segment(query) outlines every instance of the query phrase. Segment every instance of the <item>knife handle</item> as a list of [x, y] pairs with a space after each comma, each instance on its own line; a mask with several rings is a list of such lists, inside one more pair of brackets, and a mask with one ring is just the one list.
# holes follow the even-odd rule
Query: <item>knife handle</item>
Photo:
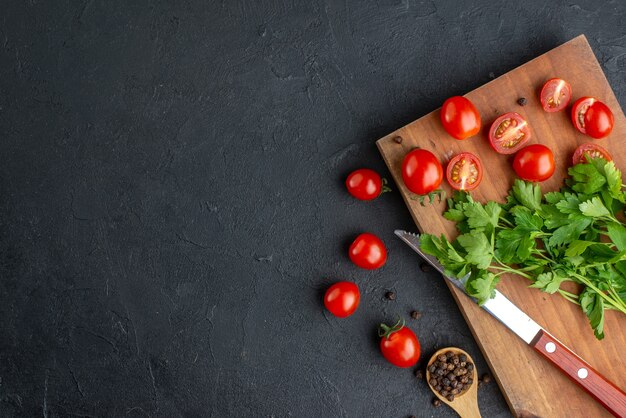
[[626, 417], [626, 394], [614, 384], [609, 381], [578, 356], [549, 333], [542, 329], [537, 334], [530, 344], [536, 350], [549, 360], [572, 379], [616, 417]]

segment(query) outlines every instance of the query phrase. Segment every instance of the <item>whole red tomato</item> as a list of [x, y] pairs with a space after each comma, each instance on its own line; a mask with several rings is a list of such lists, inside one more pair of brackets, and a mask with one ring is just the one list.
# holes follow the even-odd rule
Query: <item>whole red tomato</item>
[[605, 104], [594, 98], [590, 97], [582, 97], [573, 104], [571, 116], [574, 125], [581, 133], [586, 134], [596, 139], [604, 138], [609, 135], [613, 128], [614, 122], [614, 118], [612, 112]]
[[552, 151], [546, 146], [539, 144], [534, 144], [523, 148], [515, 155], [513, 163], [514, 170], [519, 177], [525, 180], [533, 182], [540, 182], [546, 180], [551, 177], [555, 169], [555, 163]]
[[421, 352], [420, 344], [414, 332], [405, 326], [403, 320], [392, 327], [390, 327], [385, 324], [381, 324], [379, 330], [379, 336], [382, 337], [380, 343], [380, 348], [383, 355], [390, 363], [398, 367], [405, 368], [410, 367], [415, 365], [419, 359]]
[[481, 125], [481, 118], [479, 112], [470, 100], [461, 96], [455, 96], [447, 99], [442, 106], [440, 115], [442, 124], [444, 128], [450, 135], [459, 140], [465, 139], [474, 136], [480, 131]]
[[370, 169], [363, 168], [354, 171], [346, 178], [346, 186], [350, 194], [357, 199], [362, 200], [372, 200], [379, 196], [380, 194], [390, 190], [386, 185], [386, 181], [380, 177], [378, 173]]
[[343, 281], [334, 284], [327, 289], [324, 298], [324, 306], [334, 315], [341, 318], [347, 317], [353, 314], [356, 310], [360, 301], [360, 293], [357, 285], [352, 282]]
[[443, 178], [443, 169], [438, 159], [429, 151], [422, 149], [415, 149], [407, 154], [403, 160], [402, 171], [403, 180], [405, 184], [410, 191], [419, 195], [427, 194], [438, 188]]
[[354, 240], [349, 249], [349, 256], [353, 263], [362, 268], [371, 270], [380, 268], [385, 264], [387, 257], [387, 252], [384, 243], [376, 236], [370, 233], [362, 233]]

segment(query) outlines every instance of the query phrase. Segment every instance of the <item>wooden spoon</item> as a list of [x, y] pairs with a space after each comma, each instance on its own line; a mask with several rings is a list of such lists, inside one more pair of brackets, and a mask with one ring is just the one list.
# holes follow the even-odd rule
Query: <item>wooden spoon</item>
[[477, 400], [477, 391], [478, 383], [476, 367], [473, 368], [471, 375], [473, 382], [469, 387], [455, 397], [454, 401], [450, 401], [435, 390], [435, 388], [431, 386], [430, 381], [431, 375], [428, 368], [433, 362], [437, 360], [437, 356], [450, 351], [457, 355], [463, 354], [467, 356], [467, 359], [475, 365], [474, 361], [468, 353], [456, 347], [447, 347], [441, 349], [434, 353], [430, 360], [429, 360], [426, 372], [426, 379], [429, 386], [438, 399], [449, 406], [459, 414], [463, 418], [481, 418]]

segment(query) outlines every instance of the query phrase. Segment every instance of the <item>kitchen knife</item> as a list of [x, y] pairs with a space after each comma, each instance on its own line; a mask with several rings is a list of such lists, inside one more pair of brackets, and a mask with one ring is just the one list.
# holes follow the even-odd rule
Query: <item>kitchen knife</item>
[[[616, 417], [626, 417], [626, 394], [614, 384], [605, 378], [582, 359], [539, 325], [497, 290], [495, 290], [495, 296], [484, 303], [481, 307], [501, 322], [528, 344], [551, 362], [586, 391]], [[469, 274], [459, 279], [447, 276], [443, 267], [436, 258], [423, 252], [420, 246], [420, 235], [400, 230], [396, 230], [395, 234], [399, 237], [455, 286], [461, 290], [465, 295], [471, 298], [466, 292], [465, 287]]]

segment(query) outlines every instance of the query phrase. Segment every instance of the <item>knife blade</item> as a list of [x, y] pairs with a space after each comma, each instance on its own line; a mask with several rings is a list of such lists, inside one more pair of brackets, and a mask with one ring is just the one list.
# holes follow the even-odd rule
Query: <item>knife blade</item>
[[[616, 417], [626, 417], [626, 393], [604, 377], [581, 358], [533, 320], [499, 291], [495, 289], [495, 296], [484, 303], [481, 307], [492, 315], [533, 348], [541, 354], [586, 391]], [[465, 286], [470, 274], [460, 278], [449, 277], [445, 273], [445, 269], [436, 258], [423, 252], [420, 247], [420, 235], [396, 229], [395, 234], [407, 244], [464, 294], [476, 302], [476, 300], [467, 294]]]

